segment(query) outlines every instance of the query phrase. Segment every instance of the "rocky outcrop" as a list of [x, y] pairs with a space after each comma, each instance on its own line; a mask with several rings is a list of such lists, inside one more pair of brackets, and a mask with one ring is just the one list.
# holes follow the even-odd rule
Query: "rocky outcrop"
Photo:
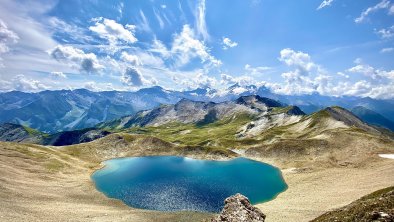
[[248, 198], [238, 193], [238, 194], [228, 197], [225, 201], [225, 205], [220, 215], [210, 221], [212, 222], [264, 222], [266, 216], [257, 208], [252, 205], [248, 199]]
[[109, 134], [110, 134], [110, 132], [103, 130], [91, 128], [87, 128], [87, 129], [62, 132], [50, 135], [44, 140], [43, 145], [63, 146], [76, 144], [89, 142], [103, 137]]
[[42, 135], [39, 132], [27, 127], [25, 127], [21, 125], [10, 123], [2, 123], [4, 124], [0, 124], [0, 141], [15, 142], [36, 143], [40, 143], [42, 139]]

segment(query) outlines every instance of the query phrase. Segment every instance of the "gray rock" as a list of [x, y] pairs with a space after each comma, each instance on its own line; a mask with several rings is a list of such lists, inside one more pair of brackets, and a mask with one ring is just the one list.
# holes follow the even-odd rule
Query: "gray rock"
[[210, 221], [213, 222], [219, 222], [223, 221], [230, 222], [264, 222], [266, 216], [257, 208], [252, 205], [248, 199], [248, 198], [238, 193], [238, 194], [228, 197], [225, 201], [225, 205], [220, 215]]

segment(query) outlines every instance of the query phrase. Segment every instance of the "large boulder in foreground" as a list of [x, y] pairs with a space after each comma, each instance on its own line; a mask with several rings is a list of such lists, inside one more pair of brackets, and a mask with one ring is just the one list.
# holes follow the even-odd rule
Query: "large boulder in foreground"
[[251, 204], [247, 197], [240, 194], [236, 194], [225, 199], [225, 205], [220, 215], [210, 221], [213, 222], [264, 222], [266, 216], [257, 208], [252, 205]]

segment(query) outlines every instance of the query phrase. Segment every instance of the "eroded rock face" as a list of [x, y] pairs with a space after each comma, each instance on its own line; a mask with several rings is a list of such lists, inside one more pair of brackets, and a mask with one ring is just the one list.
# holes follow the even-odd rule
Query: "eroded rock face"
[[266, 216], [257, 208], [252, 205], [251, 204], [247, 197], [240, 194], [237, 194], [226, 198], [224, 207], [220, 215], [210, 221], [213, 222], [224, 222], [222, 221], [229, 222], [264, 222]]

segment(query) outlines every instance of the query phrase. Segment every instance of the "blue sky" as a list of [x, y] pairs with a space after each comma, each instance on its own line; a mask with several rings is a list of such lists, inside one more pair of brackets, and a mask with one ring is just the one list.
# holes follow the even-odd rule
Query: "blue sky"
[[0, 2], [0, 91], [20, 90], [25, 91], [38, 91], [48, 89], [65, 89], [86, 88], [92, 90], [135, 90], [156, 85], [177, 90], [207, 87], [218, 89], [220, 93], [225, 93], [228, 86], [238, 83], [237, 91], [242, 92], [247, 85], [265, 86], [278, 93], [285, 94], [302, 94], [317, 93], [336, 96], [346, 95], [367, 96], [386, 99], [394, 97], [394, 2], [390, 0], [286, 0], [205, 0], [191, 1], [163, 0], [103, 1], [97, 0], [83, 1], [71, 0], [63, 1], [45, 0], [41, 1], [5, 0]]

